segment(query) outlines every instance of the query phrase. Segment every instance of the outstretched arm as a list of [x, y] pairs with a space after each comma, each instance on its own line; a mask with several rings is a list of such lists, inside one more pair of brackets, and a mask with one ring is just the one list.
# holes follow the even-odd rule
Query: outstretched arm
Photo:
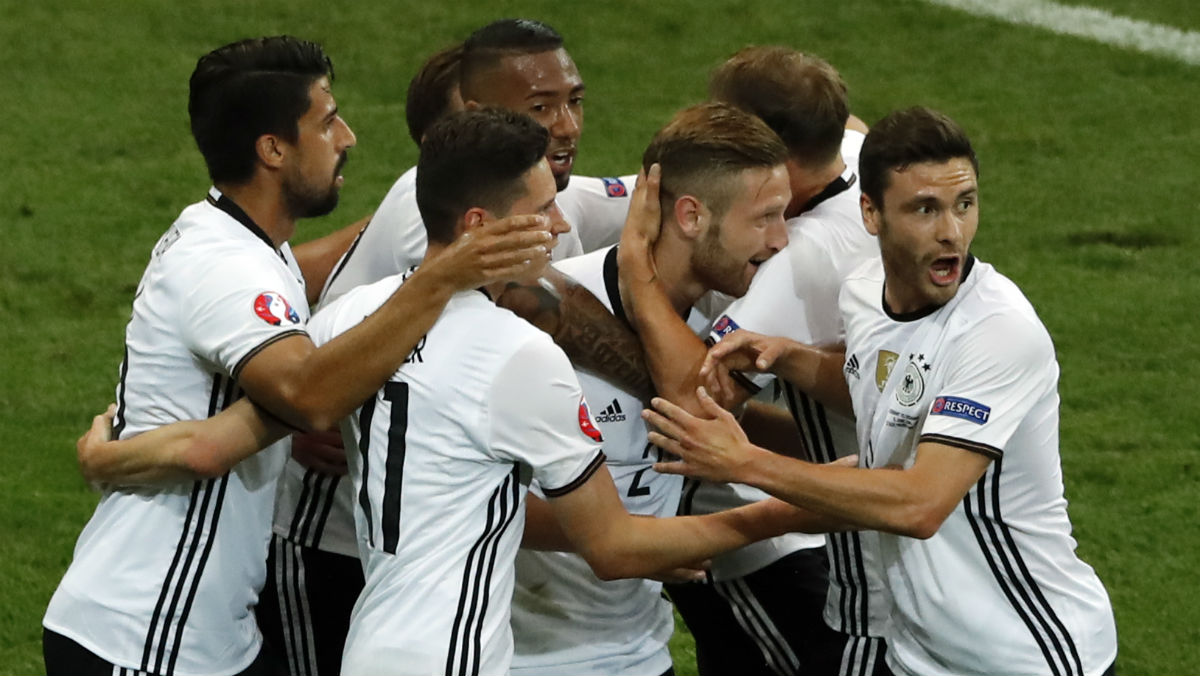
[[[825, 347], [807, 345], [782, 337], [766, 336], [739, 328], [725, 337], [708, 351], [698, 372], [712, 395], [724, 404], [724, 399], [711, 391], [716, 388], [723, 388], [723, 381], [718, 375], [731, 370], [742, 371], [770, 372], [806, 392], [824, 405], [852, 417], [853, 409], [847, 384], [842, 374], [845, 352], [843, 346]], [[735, 392], [730, 398], [738, 397]]]
[[607, 468], [602, 466], [585, 484], [560, 497], [550, 498], [547, 502], [563, 533], [575, 550], [586, 560], [598, 577], [608, 579], [649, 576], [680, 567], [691, 568], [712, 557], [762, 539], [813, 526], [817, 523], [810, 514], [778, 500], [771, 499], [712, 515], [662, 518], [639, 517], [629, 514], [622, 504]]
[[750, 444], [732, 416], [701, 391], [697, 395], [704, 405], [706, 418], [699, 418], [658, 397], [643, 415], [658, 431], [650, 433], [650, 441], [681, 458], [679, 462], [664, 462], [654, 465], [657, 472], [694, 476], [710, 480], [745, 483], [825, 518], [827, 524], [838, 529], [873, 529], [919, 538], [930, 538], [985, 471], [991, 460], [986, 456], [936, 442], [921, 442], [913, 465], [906, 469], [861, 469], [836, 463], [820, 465], [782, 456]]
[[77, 442], [77, 454], [82, 474], [89, 482], [125, 485], [157, 485], [220, 476], [244, 459], [288, 433], [291, 429], [242, 398], [214, 417], [198, 421], [186, 421], [157, 428], [123, 440], [111, 440], [112, 421], [117, 406], [111, 405], [106, 413], [96, 416], [91, 427]]
[[318, 348], [306, 335], [295, 335], [273, 342], [251, 357], [239, 374], [239, 383], [252, 400], [297, 429], [328, 429], [379, 389], [399, 366], [440, 315], [453, 293], [505, 280], [528, 279], [542, 273], [549, 259], [550, 234], [543, 216], [516, 216], [488, 223], [464, 235], [425, 263], [375, 312], [354, 327]]

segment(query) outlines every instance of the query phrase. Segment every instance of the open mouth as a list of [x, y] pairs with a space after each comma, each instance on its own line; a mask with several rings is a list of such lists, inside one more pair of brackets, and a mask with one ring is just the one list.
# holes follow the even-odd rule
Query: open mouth
[[574, 148], [561, 148], [547, 154], [547, 159], [552, 169], [556, 173], [560, 173], [568, 171], [572, 168], [574, 159], [576, 152]]
[[961, 258], [956, 256], [946, 256], [940, 257], [934, 260], [930, 267], [930, 275], [931, 279], [935, 285], [942, 286], [951, 285], [959, 280], [961, 265], [960, 266]]

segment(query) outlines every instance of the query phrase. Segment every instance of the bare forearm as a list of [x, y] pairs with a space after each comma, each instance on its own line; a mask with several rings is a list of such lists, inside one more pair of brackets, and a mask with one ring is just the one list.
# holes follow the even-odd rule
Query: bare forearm
[[866, 529], [890, 532], [917, 537], [927, 537], [928, 501], [921, 486], [900, 470], [865, 469], [825, 464], [815, 464], [758, 449], [753, 458], [737, 476], [740, 482], [757, 487], [778, 498], [814, 514], [813, 527], [822, 527], [826, 530]]
[[775, 374], [812, 396], [824, 405], [846, 415], [853, 416], [853, 408], [848, 388], [842, 372], [845, 355], [843, 350], [830, 349], [789, 341], [789, 348], [776, 360], [771, 369]]
[[454, 291], [453, 286], [419, 269], [377, 310], [357, 325], [318, 348], [311, 348], [303, 359], [296, 360], [289, 372], [277, 374], [277, 381], [259, 391], [246, 387], [255, 402], [300, 429], [311, 430], [329, 429], [376, 393], [405, 361], [436, 321]]
[[249, 456], [285, 435], [289, 431], [285, 425], [257, 410], [247, 400], [242, 400], [217, 416], [201, 421], [184, 421], [153, 429], [127, 439], [97, 443], [80, 442], [78, 449], [81, 471], [89, 481], [122, 485], [159, 485], [222, 475]]

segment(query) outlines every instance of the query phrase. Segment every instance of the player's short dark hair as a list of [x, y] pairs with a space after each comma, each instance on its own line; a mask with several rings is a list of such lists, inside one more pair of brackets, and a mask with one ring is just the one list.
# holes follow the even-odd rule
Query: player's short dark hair
[[419, 145], [426, 130], [434, 121], [450, 112], [451, 98], [454, 89], [459, 86], [460, 63], [463, 49], [461, 43], [441, 50], [430, 57], [412, 79], [408, 86], [405, 109], [407, 126], [411, 137]]
[[977, 176], [979, 171], [978, 159], [967, 135], [961, 126], [944, 114], [926, 107], [915, 107], [891, 112], [871, 128], [863, 144], [859, 159], [859, 172], [862, 183], [861, 189], [877, 207], [882, 208], [884, 194], [890, 182], [889, 171], [901, 171], [914, 164], [926, 162], [942, 163], [957, 158], [965, 158], [969, 160]]
[[294, 143], [299, 135], [298, 122], [311, 105], [309, 89], [316, 80], [327, 75], [331, 81], [334, 75], [331, 61], [319, 44], [286, 35], [248, 39], [223, 46], [200, 58], [190, 78], [188, 108], [192, 133], [214, 183], [243, 183], [252, 177], [256, 161], [256, 140], [264, 134], [274, 134]]
[[422, 143], [417, 167], [416, 190], [417, 203], [430, 241], [445, 244], [452, 242], [457, 221], [469, 208], [481, 207], [496, 215], [506, 215], [514, 202], [526, 194], [521, 178], [544, 157], [549, 141], [549, 132], [528, 116], [494, 107], [453, 113], [438, 120], [429, 127]]
[[782, 138], [793, 158], [803, 166], [820, 166], [834, 159], [839, 152], [849, 112], [846, 84], [836, 70], [822, 59], [786, 47], [772, 46], [750, 46], [739, 51], [711, 72], [709, 85], [710, 99], [733, 105], [759, 117]]
[[464, 99], [472, 99], [480, 82], [503, 58], [515, 55], [536, 54], [561, 49], [564, 44], [563, 37], [549, 25], [532, 19], [503, 19], [491, 23], [475, 31], [464, 41], [461, 65], [461, 87]]
[[654, 162], [661, 166], [661, 198], [664, 203], [664, 214], [668, 205], [681, 195], [690, 194], [700, 199], [717, 218], [721, 218], [736, 196], [739, 185], [733, 180], [745, 169], [772, 168], [784, 163], [788, 156], [787, 148], [775, 132], [757, 117], [724, 103], [704, 103], [681, 110], [656, 134], [643, 154], [643, 167], [648, 170]]

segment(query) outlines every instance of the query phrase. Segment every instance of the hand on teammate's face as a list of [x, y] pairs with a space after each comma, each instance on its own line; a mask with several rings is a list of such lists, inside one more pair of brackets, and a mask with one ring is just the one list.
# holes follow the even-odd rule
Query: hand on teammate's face
[[437, 266], [453, 281], [455, 287], [463, 290], [477, 288], [501, 281], [533, 281], [544, 272], [549, 262], [553, 243], [549, 220], [542, 215], [521, 215], [502, 218], [488, 222], [464, 234], [422, 267]]

